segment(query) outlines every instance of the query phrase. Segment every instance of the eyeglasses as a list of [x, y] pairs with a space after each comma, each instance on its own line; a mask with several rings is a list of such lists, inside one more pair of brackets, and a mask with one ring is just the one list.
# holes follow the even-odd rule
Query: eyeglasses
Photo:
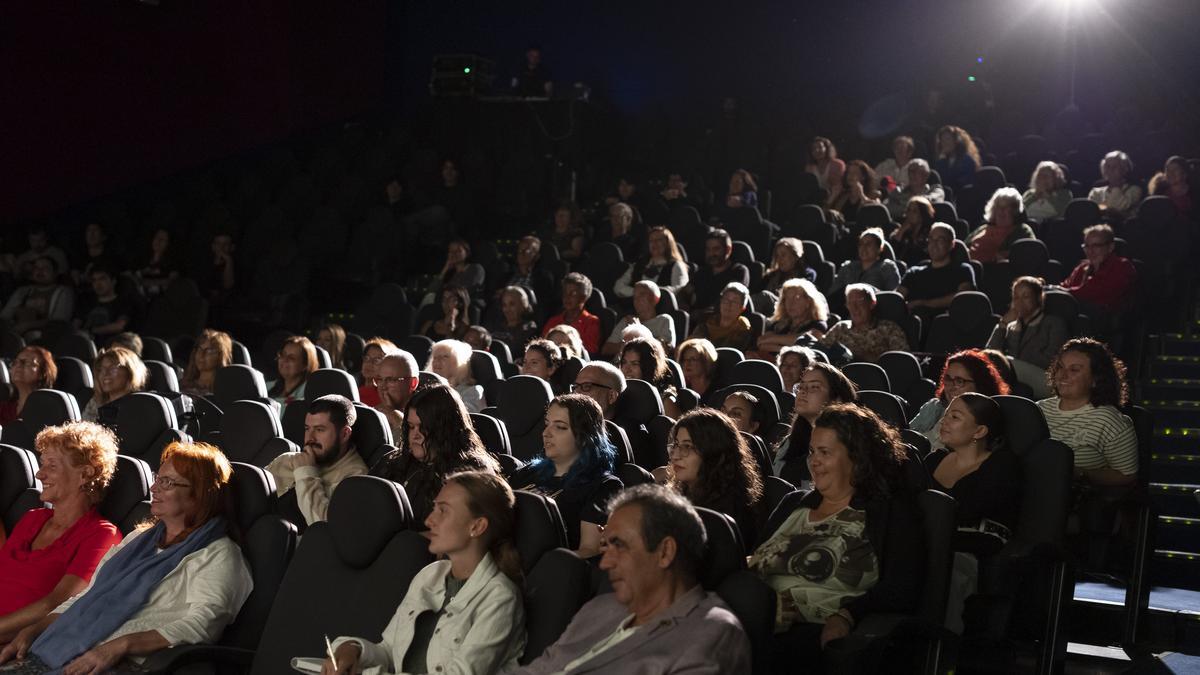
[[300, 361], [302, 357], [293, 354], [289, 354], [284, 352], [279, 352], [276, 357], [278, 361], [296, 362]]
[[1103, 248], [1113, 244], [1113, 239], [1108, 241], [1088, 244], [1088, 243], [1081, 244], [1081, 249], [1085, 250], [1090, 250]]
[[191, 483], [184, 483], [169, 476], [161, 475], [154, 475], [153, 486], [162, 491], [170, 491], [178, 487], [190, 487]]
[[375, 357], [368, 357], [364, 359], [364, 363], [372, 364], [373, 365], [381, 363], [385, 357], [383, 356], [377, 356]]
[[378, 377], [373, 379], [373, 382], [376, 387], [387, 387], [396, 384], [405, 384], [417, 379], [412, 377]]
[[40, 362], [36, 359], [18, 358], [13, 361], [13, 367], [20, 367], [37, 368], [40, 366]]
[[589, 394], [596, 388], [601, 388], [610, 390], [614, 389], [612, 387], [601, 383], [589, 382], [579, 382], [571, 385], [570, 388], [572, 392], [580, 392], [585, 394]]
[[947, 376], [943, 378], [943, 383], [956, 387], [963, 387], [974, 383], [974, 379], [965, 378], [961, 378], [953, 376]]
[[814, 382], [808, 383], [798, 382], [792, 386], [792, 394], [797, 395], [803, 391], [810, 393], [820, 393], [826, 389], [826, 385], [819, 382]]
[[666, 445], [668, 456], [680, 459], [688, 457], [696, 451], [696, 447], [691, 443], [684, 445], [672, 440]]
[[220, 354], [220, 349], [216, 347], [206, 347], [198, 350], [198, 354], [209, 356], [215, 356]]

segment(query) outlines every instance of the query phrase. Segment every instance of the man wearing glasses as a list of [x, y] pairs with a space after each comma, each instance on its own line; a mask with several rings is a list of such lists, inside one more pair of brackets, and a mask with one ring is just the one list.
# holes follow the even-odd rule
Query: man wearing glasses
[[571, 388], [572, 392], [586, 395], [596, 401], [600, 406], [606, 420], [611, 420], [614, 414], [616, 401], [626, 386], [625, 378], [622, 372], [614, 366], [606, 362], [592, 362], [580, 370]]
[[1135, 267], [1128, 259], [1115, 255], [1115, 236], [1111, 227], [1105, 223], [1085, 229], [1082, 247], [1086, 260], [1080, 262], [1063, 283], [1062, 287], [1073, 294], [1081, 303], [1081, 311], [1095, 317], [1100, 316], [1112, 321], [1116, 316], [1129, 307], [1133, 299], [1133, 289], [1137, 274]]
[[414, 357], [408, 351], [399, 351], [384, 357], [377, 368], [377, 374], [373, 381], [379, 396], [379, 404], [375, 406], [386, 418], [398, 446], [406, 407], [418, 384], [418, 368]]

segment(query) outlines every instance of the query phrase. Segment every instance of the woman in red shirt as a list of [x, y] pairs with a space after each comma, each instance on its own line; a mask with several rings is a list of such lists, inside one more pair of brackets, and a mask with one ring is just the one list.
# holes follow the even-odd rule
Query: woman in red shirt
[[36, 437], [36, 448], [42, 458], [37, 477], [42, 483], [41, 500], [53, 507], [33, 509], [24, 515], [0, 550], [0, 644], [10, 641], [20, 629], [39, 621], [66, 600], [84, 589], [103, 555], [121, 540], [121, 533], [114, 525], [99, 515], [97, 508], [114, 473], [118, 449], [116, 437], [110, 430], [90, 422], [77, 422], [44, 429]]

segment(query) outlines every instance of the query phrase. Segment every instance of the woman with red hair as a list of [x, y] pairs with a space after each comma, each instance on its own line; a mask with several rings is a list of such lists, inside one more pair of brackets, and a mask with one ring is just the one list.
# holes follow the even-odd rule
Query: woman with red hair
[[980, 349], [968, 349], [953, 354], [946, 361], [935, 396], [924, 404], [909, 424], [910, 428], [920, 433], [930, 440], [931, 448], [935, 450], [945, 448], [940, 435], [941, 421], [950, 402], [959, 395], [968, 392], [974, 392], [989, 396], [1009, 393], [1009, 387], [990, 359]]

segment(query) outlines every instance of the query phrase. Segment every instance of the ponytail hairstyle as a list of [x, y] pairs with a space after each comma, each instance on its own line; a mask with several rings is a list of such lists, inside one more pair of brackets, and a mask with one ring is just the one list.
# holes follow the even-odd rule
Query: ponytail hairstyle
[[495, 473], [484, 471], [465, 471], [452, 474], [446, 478], [446, 483], [456, 483], [466, 491], [468, 496], [468, 507], [474, 517], [487, 519], [488, 526], [483, 536], [489, 552], [498, 568], [519, 587], [523, 585], [523, 570], [521, 560], [515, 544], [515, 496], [512, 489], [504, 479]]

